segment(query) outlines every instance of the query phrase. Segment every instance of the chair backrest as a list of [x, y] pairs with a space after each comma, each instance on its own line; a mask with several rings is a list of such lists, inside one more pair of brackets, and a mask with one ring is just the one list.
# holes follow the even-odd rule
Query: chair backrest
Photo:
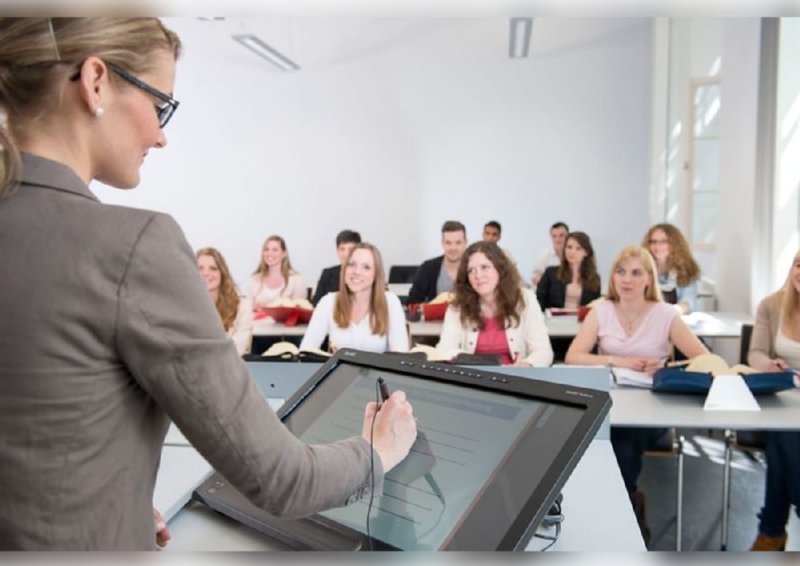
[[390, 267], [388, 278], [388, 283], [412, 283], [417, 271], [419, 267], [418, 265], [394, 265]]
[[753, 329], [753, 324], [742, 324], [740, 344], [740, 352], [739, 363], [747, 365], [748, 361], [748, 355]]

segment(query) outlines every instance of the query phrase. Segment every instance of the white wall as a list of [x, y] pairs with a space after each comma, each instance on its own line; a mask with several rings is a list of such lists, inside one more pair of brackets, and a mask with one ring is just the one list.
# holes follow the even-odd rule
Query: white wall
[[771, 290], [777, 289], [784, 281], [800, 244], [798, 229], [800, 225], [800, 69], [797, 62], [797, 55], [800, 51], [800, 18], [781, 18], [780, 23], [775, 140], [775, 192], [773, 202], [774, 209], [773, 213], [774, 223], [772, 236], [775, 260], [771, 277]]
[[[504, 226], [502, 245], [510, 249], [525, 277], [548, 242], [548, 227], [559, 219], [592, 235], [604, 284], [613, 255], [625, 244], [639, 241], [647, 227], [651, 94], [651, 27], [649, 19], [535, 19], [531, 58], [511, 61], [507, 56], [508, 19], [490, 19], [432, 19], [380, 46], [318, 63], [291, 74], [276, 71], [229, 39], [190, 19], [168, 19], [185, 43], [175, 93], [182, 105], [167, 130], [169, 146], [148, 156], [140, 188], [126, 193], [100, 188], [101, 200], [166, 211], [177, 217], [193, 247], [213, 245], [221, 249], [240, 284], [256, 265], [262, 240], [271, 232], [286, 236], [294, 264], [313, 285], [322, 267], [335, 263], [334, 236], [341, 228], [353, 228], [382, 249], [386, 263], [415, 263], [439, 253], [440, 224], [451, 217], [466, 223], [469, 237], [478, 238], [484, 221], [497, 218]], [[302, 58], [305, 26], [348, 26], [349, 33], [360, 28], [345, 20], [293, 21], [287, 49]], [[241, 20], [242, 31], [261, 22]]]

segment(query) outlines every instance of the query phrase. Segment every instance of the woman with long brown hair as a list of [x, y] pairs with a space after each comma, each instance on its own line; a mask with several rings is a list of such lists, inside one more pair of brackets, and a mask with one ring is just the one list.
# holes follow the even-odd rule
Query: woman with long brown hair
[[436, 348], [441, 353], [463, 352], [499, 356], [503, 365], [534, 366], [547, 366], [552, 363], [553, 353], [541, 309], [532, 291], [522, 288], [519, 272], [509, 258], [494, 242], [476, 242], [467, 248], [460, 262], [453, 290], [453, 299], [446, 312], [441, 336]]
[[331, 349], [345, 347], [381, 353], [387, 351], [408, 352], [409, 342], [402, 306], [398, 297], [386, 289], [383, 260], [379, 251], [374, 245], [365, 242], [354, 245], [341, 271], [339, 292], [329, 293], [322, 298], [315, 309], [300, 346], [301, 350], [318, 349], [327, 335]]
[[656, 263], [658, 282], [665, 302], [675, 305], [681, 314], [685, 314], [697, 309], [697, 283], [700, 277], [700, 269], [691, 252], [690, 246], [678, 228], [668, 223], [661, 223], [653, 226], [648, 230], [643, 239], [642, 244], [652, 255]]
[[240, 356], [249, 353], [252, 345], [252, 331], [253, 323], [251, 306], [247, 299], [240, 299], [236, 287], [224, 258], [218, 250], [212, 247], [201, 248], [196, 253], [197, 265], [201, 276], [207, 284], [210, 297], [218, 312], [227, 336], [232, 339]]
[[587, 234], [578, 230], [569, 234], [566, 239], [561, 265], [548, 267], [536, 287], [536, 296], [541, 308], [559, 308], [576, 309], [580, 306], [585, 305], [600, 297], [601, 283], [597, 270], [594, 252], [591, 240]]

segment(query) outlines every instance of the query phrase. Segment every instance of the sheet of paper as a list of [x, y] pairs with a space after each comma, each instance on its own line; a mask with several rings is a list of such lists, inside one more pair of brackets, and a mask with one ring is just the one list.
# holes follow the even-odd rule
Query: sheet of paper
[[740, 375], [718, 375], [712, 380], [712, 384], [705, 401], [704, 410], [711, 411], [760, 411], [760, 406]]
[[610, 371], [612, 379], [612, 383], [616, 385], [637, 387], [644, 388], [652, 388], [653, 377], [644, 372], [639, 372], [632, 369], [612, 367]]

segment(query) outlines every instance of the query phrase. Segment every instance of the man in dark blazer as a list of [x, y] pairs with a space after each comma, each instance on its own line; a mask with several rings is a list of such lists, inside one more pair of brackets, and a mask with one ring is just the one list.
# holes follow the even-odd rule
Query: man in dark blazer
[[361, 243], [361, 237], [358, 232], [346, 229], [341, 231], [336, 238], [336, 249], [340, 264], [323, 269], [322, 273], [316, 286], [314, 295], [312, 299], [312, 303], [315, 307], [321, 299], [329, 292], [337, 292], [339, 289], [339, 284], [341, 269], [355, 245]]
[[459, 265], [467, 244], [465, 227], [460, 221], [446, 221], [442, 227], [442, 246], [444, 251], [443, 255], [424, 261], [416, 274], [409, 293], [409, 303], [424, 303], [433, 300], [439, 293], [451, 291]]

